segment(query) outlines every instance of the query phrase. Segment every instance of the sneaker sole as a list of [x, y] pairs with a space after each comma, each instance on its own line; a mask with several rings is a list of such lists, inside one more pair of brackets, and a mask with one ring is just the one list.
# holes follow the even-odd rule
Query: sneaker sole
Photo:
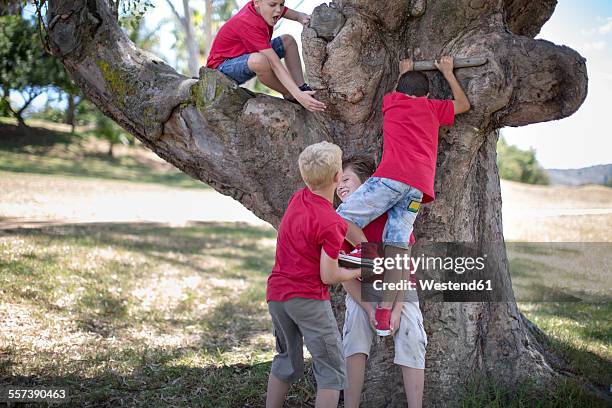
[[363, 267], [373, 269], [373, 261], [369, 260], [363, 260], [362, 258], [350, 256], [350, 255], [341, 254], [338, 259], [340, 264], [343, 266], [357, 268]]
[[391, 330], [381, 330], [377, 329], [376, 331], [378, 336], [384, 337], [385, 336], [389, 336], [391, 334]]

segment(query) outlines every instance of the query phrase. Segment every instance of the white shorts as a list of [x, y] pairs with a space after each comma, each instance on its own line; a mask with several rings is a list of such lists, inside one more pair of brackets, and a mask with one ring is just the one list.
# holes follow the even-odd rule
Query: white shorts
[[[394, 335], [395, 351], [394, 364], [411, 368], [424, 369], [427, 338], [423, 325], [423, 320], [418, 302], [405, 302], [403, 306], [399, 328]], [[345, 359], [357, 353], [369, 355], [372, 342], [376, 334], [370, 325], [366, 311], [348, 294], [346, 300], [346, 309], [343, 336], [343, 352]]]

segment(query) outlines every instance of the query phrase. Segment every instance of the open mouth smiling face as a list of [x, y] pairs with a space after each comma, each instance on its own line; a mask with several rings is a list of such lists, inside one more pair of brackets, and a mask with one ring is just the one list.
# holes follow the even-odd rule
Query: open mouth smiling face
[[343, 174], [341, 179], [336, 190], [337, 195], [341, 201], [345, 201], [362, 183], [356, 173], [352, 171], [352, 170], [349, 166], [343, 170]]

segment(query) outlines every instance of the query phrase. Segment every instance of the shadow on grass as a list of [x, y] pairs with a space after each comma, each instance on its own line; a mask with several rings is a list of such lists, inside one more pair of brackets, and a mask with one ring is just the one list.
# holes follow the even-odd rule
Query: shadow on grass
[[[270, 228], [253, 226], [245, 223], [192, 222], [187, 227], [170, 227], [165, 224], [149, 222], [133, 223], [89, 223], [53, 225], [40, 228], [6, 228], [0, 230], [0, 234], [10, 235], [14, 234], [48, 241], [56, 244], [73, 245], [89, 247], [108, 246], [148, 254], [176, 253], [193, 255], [197, 254], [206, 255], [207, 251], [231, 248], [257, 252], [257, 248], [249, 240], [266, 239], [272, 239], [276, 238], [276, 232]], [[256, 255], [245, 255], [228, 251], [215, 255], [242, 259], [247, 263], [260, 265], [266, 259], [270, 254], [270, 249]]]
[[27, 146], [44, 147], [51, 147], [60, 144], [67, 145], [75, 142], [80, 137], [70, 133], [49, 130], [43, 128], [31, 127], [25, 128], [14, 125], [0, 123], [0, 150], [17, 151]]
[[509, 270], [516, 299], [520, 302], [575, 302], [608, 303], [612, 302], [612, 297], [600, 287], [595, 287], [589, 282], [585, 283], [580, 274], [568, 272], [541, 261], [517, 258], [509, 258]]
[[[83, 140], [81, 136], [63, 132], [56, 132], [41, 128], [28, 128], [24, 129], [13, 125], [0, 124], [0, 170], [18, 173], [29, 173], [60, 176], [68, 176], [160, 184], [175, 187], [203, 189], [209, 188], [206, 184], [194, 179], [174, 168], [168, 169], [158, 169], [141, 162], [131, 155], [126, 156], [114, 157], [95, 152], [86, 152], [77, 145]], [[62, 147], [60, 154], [56, 148]]]
[[[126, 350], [120, 355], [102, 353], [95, 358], [95, 362], [128, 360], [136, 363], [129, 374], [124, 374], [112, 369], [106, 369], [94, 376], [87, 376], [77, 371], [63, 375], [7, 376], [0, 370], [0, 384], [24, 387], [67, 387], [70, 400], [65, 406], [78, 407], [144, 407], [177, 406], [220, 408], [249, 407], [265, 407], [267, 382], [271, 365], [270, 361], [247, 364], [241, 363], [197, 366], [181, 363], [181, 359], [193, 354], [193, 350], [157, 348], [153, 349]], [[291, 386], [284, 407], [313, 407], [315, 397], [315, 386], [311, 363], [307, 362], [305, 366], [305, 376]], [[5, 365], [10, 366], [15, 364], [9, 360], [14, 357], [9, 355]]]
[[[181, 305], [160, 317], [143, 317], [156, 324], [161, 331], [175, 329], [188, 332], [195, 325], [197, 335], [184, 346], [149, 347], [148, 338], [122, 338], [121, 328], [132, 327], [139, 328], [137, 318], [126, 312], [125, 297], [107, 289], [116, 286], [115, 281], [96, 274], [127, 274], [126, 282], [136, 281], [147, 272], [135, 271], [113, 259], [109, 266], [80, 274], [87, 285], [97, 279], [101, 284], [77, 299], [75, 314], [64, 309], [65, 316], [75, 320], [79, 329], [113, 339], [103, 344], [115, 349], [99, 349], [97, 340], [85, 340], [81, 356], [57, 356], [58, 351], [41, 352], [25, 363], [18, 350], [0, 350], [0, 384], [68, 386], [73, 399], [69, 406], [157, 406], [258, 407], [263, 405], [272, 351], [269, 338], [260, 338], [271, 329], [265, 303], [265, 280], [274, 259], [273, 247], [260, 245], [259, 240], [272, 240], [276, 234], [272, 229], [232, 223], [195, 223], [181, 229], [154, 223], [97, 223], [87, 224], [57, 225], [34, 229], [14, 229], [1, 232], [4, 236], [14, 236], [33, 248], [30, 252], [20, 252], [17, 261], [5, 261], [2, 265], [12, 272], [13, 265], [24, 269], [14, 276], [24, 277], [27, 268], [33, 271], [35, 281], [45, 277], [30, 265], [59, 263], [58, 257], [36, 252], [51, 247], [81, 248], [85, 255], [98, 248], [114, 248], [142, 254], [152, 263], [162, 262], [184, 267], [206, 278], [244, 280], [246, 289], [234, 298], [222, 292], [209, 294], [218, 301], [205, 313], [180, 313]], [[310, 373], [293, 387], [286, 407], [312, 406], [314, 400], [314, 386]], [[470, 395], [472, 406], [532, 406], [530, 398], [526, 404], [504, 404], [514, 397], [507, 392], [493, 389], [490, 393]], [[232, 268], [204, 267], [197, 258], [199, 254], [234, 261]], [[564, 341], [555, 348], [567, 347], [577, 354], [567, 354], [576, 358], [582, 368], [594, 360], [588, 360], [585, 352]], [[570, 406], [561, 402], [573, 401], [564, 390], [555, 397], [558, 404], [540, 406]], [[611, 366], [604, 359], [594, 356], [603, 369]], [[36, 296], [32, 302], [43, 309], [47, 306]], [[584, 314], [572, 314], [575, 319], [587, 319]]]
[[[610, 347], [612, 324], [612, 303], [593, 304], [577, 303], [538, 303], [535, 308], [526, 313], [527, 316], [533, 316], [540, 325], [539, 329], [548, 335], [542, 339], [553, 353], [563, 356], [569, 364], [569, 371], [588, 378], [605, 390], [609, 385], [609, 377], [612, 372], [612, 361], [593, 352], [591, 346], [597, 349]], [[601, 346], [593, 346], [593, 342], [599, 342]]]
[[604, 392], [590, 389], [578, 380], [571, 378], [557, 378], [553, 383], [545, 385], [537, 384], [536, 379], [516, 384], [508, 384], [504, 385], [493, 380], [486, 374], [482, 372], [473, 372], [463, 389], [456, 390], [461, 397], [458, 406], [462, 408], [522, 408], [526, 407], [559, 408], [608, 407], [609, 405]]

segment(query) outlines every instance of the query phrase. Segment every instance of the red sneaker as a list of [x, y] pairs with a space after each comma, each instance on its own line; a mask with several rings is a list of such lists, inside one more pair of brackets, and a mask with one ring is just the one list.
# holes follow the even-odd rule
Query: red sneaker
[[378, 336], [387, 336], [391, 334], [390, 323], [391, 314], [392, 310], [391, 308], [384, 308], [377, 306], [375, 313], [376, 327], [376, 331]]
[[360, 245], [348, 254], [341, 253], [338, 258], [339, 262], [339, 265], [348, 268], [354, 268], [367, 267], [372, 268], [374, 262], [370, 259], [362, 258], [362, 251]]

